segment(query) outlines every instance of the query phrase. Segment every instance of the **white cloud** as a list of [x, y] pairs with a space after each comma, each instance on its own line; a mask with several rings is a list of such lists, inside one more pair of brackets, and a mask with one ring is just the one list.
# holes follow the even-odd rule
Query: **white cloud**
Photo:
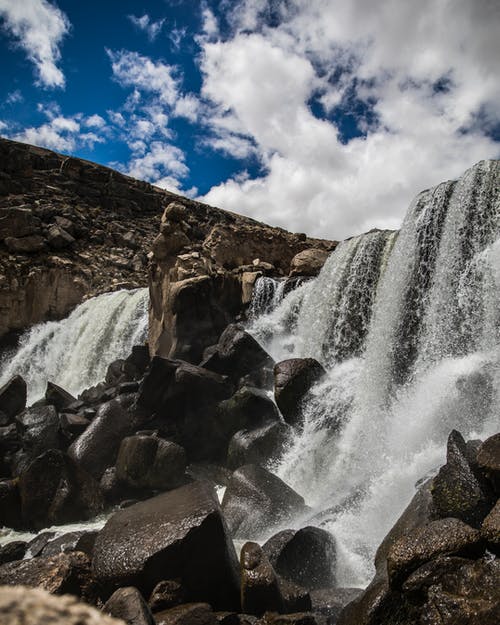
[[117, 51], [106, 50], [111, 61], [113, 74], [116, 80], [123, 86], [130, 86], [144, 92], [156, 94], [161, 102], [169, 105], [173, 105], [178, 96], [178, 83], [173, 74], [176, 68], [160, 61], [154, 61], [150, 58], [135, 52], [123, 50]]
[[126, 173], [136, 178], [154, 183], [168, 176], [178, 178], [188, 175], [189, 171], [185, 163], [185, 157], [183, 152], [177, 147], [167, 143], [159, 141], [153, 141], [148, 145], [148, 149], [145, 153], [132, 158], [127, 167]]
[[8, 129], [8, 124], [5, 122], [1, 120], [0, 121], [0, 132], [3, 132]]
[[4, 19], [3, 27], [16, 39], [25, 52], [29, 60], [35, 65], [38, 75], [38, 84], [44, 87], [64, 87], [65, 81], [64, 76], [58, 65], [61, 55], [59, 48], [64, 37], [70, 31], [70, 23], [66, 15], [58, 8], [46, 0], [0, 0], [0, 17]]
[[145, 14], [139, 18], [133, 15], [128, 16], [129, 20], [138, 28], [146, 33], [150, 41], [154, 41], [162, 30], [165, 19], [162, 19], [155, 21], [152, 20], [149, 15]]
[[[267, 171], [262, 177], [229, 180], [212, 189], [201, 199], [285, 227], [338, 239], [373, 227], [398, 227], [411, 198], [423, 188], [458, 175], [479, 159], [500, 156], [500, 144], [488, 137], [485, 130], [500, 122], [500, 82], [498, 78], [500, 11], [497, 4], [488, 0], [450, 0], [395, 3], [389, 0], [373, 3], [362, 0], [299, 0], [273, 4], [259, 0], [241, 1], [232, 13], [234, 32], [224, 40], [216, 33], [199, 41], [202, 48], [203, 96], [213, 104], [209, 125], [214, 134], [211, 146], [241, 157], [243, 140], [249, 141]], [[348, 112], [366, 134], [347, 141], [336, 121]], [[314, 98], [331, 119], [317, 119], [309, 105]]]
[[12, 92], [8, 93], [8, 94], [5, 100], [6, 104], [14, 104], [22, 102], [24, 99], [22, 94], [20, 90], [18, 89]]
[[99, 115], [98, 114], [94, 114], [84, 119], [84, 123], [87, 127], [96, 128], [103, 128], [106, 124], [105, 120]]

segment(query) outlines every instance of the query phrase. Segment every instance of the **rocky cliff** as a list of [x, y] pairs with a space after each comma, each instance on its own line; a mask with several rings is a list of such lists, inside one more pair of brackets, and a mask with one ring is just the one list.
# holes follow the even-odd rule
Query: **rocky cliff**
[[[287, 276], [292, 258], [300, 251], [312, 248], [333, 249], [334, 243], [309, 239], [303, 234], [294, 234], [178, 196], [94, 163], [58, 154], [48, 150], [0, 138], [0, 337], [38, 322], [63, 317], [83, 299], [106, 291], [148, 285], [148, 263], [152, 300], [152, 343], [154, 350], [164, 354], [174, 351], [180, 335], [185, 336], [187, 327], [203, 319], [212, 343], [226, 324], [249, 298], [253, 281], [260, 270]], [[192, 309], [179, 326], [174, 309], [182, 303], [184, 310]], [[194, 297], [196, 305], [191, 307], [189, 300]], [[173, 202], [177, 207], [166, 210]]]

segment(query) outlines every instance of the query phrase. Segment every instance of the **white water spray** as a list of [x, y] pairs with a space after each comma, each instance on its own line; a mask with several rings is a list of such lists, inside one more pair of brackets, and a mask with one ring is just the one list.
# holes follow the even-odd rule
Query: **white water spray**
[[[344, 243], [333, 253], [317, 279], [309, 285], [298, 303], [296, 294], [289, 295], [274, 312], [250, 325], [250, 329], [277, 360], [284, 356], [274, 346], [288, 344], [288, 354], [313, 356], [328, 366], [328, 377], [312, 390], [304, 407], [304, 424], [275, 469], [280, 477], [297, 490], [316, 511], [314, 521], [333, 533], [338, 547], [337, 579], [340, 586], [364, 585], [371, 579], [376, 548], [414, 494], [416, 482], [444, 462], [446, 440], [451, 429], [456, 428], [467, 438], [483, 438], [499, 430], [500, 404], [500, 236], [499, 161], [480, 162], [457, 181], [445, 183], [419, 195], [412, 204], [397, 238], [387, 241], [380, 254], [366, 254], [366, 263], [360, 263], [357, 251], [368, 244], [368, 235]], [[282, 319], [291, 316], [294, 320], [288, 335], [277, 340], [263, 331], [277, 312]], [[372, 287], [369, 303], [362, 299], [365, 289], [348, 288], [364, 282]], [[351, 311], [364, 310], [354, 323]]]
[[18, 373], [26, 380], [28, 387], [28, 403], [32, 402], [43, 396], [49, 380], [61, 386], [66, 390], [76, 396], [83, 390], [100, 382], [104, 379], [108, 365], [114, 360], [128, 356], [133, 345], [144, 343], [147, 339], [148, 319], [148, 289], [138, 289], [130, 291], [123, 290], [94, 297], [81, 304], [65, 319], [55, 322], [48, 322], [34, 326], [21, 337], [19, 346], [15, 353], [4, 357], [0, 367], [0, 386]]

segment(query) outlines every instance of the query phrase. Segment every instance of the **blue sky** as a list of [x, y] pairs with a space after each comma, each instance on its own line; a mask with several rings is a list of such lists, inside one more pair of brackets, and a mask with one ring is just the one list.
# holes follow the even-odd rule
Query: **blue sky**
[[338, 239], [376, 227], [398, 227], [412, 196], [433, 184], [457, 176], [476, 161], [500, 156], [499, 9], [493, 0], [436, 0], [408, 1], [328, 0], [150, 1], [0, 0], [0, 134], [93, 160], [162, 186], [288, 229]]

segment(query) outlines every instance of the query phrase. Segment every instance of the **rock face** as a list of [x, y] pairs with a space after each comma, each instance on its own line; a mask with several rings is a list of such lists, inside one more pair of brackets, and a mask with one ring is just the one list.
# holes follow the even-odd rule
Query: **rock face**
[[290, 277], [301, 276], [317, 276], [329, 256], [329, 251], [322, 248], [311, 248], [298, 253], [293, 258], [290, 265]]
[[108, 521], [98, 537], [94, 548], [93, 565], [94, 575], [99, 582], [110, 588], [132, 584], [148, 595], [157, 583], [165, 579], [180, 579], [189, 600], [208, 601], [215, 609], [234, 609], [239, 605], [236, 555], [225, 525], [214, 489], [207, 482], [194, 483], [169, 492], [119, 511]]
[[302, 399], [309, 390], [325, 373], [325, 371], [319, 362], [312, 358], [294, 358], [277, 363], [274, 368], [274, 380], [275, 396], [276, 402], [283, 416], [287, 422], [293, 425], [299, 422], [301, 414], [300, 404]]
[[0, 622], [4, 625], [40, 625], [45, 622], [54, 625], [126, 625], [124, 621], [115, 619], [105, 615], [93, 607], [79, 601], [75, 597], [68, 595], [61, 597], [54, 596], [41, 589], [32, 589], [21, 586], [14, 587], [0, 587]]

